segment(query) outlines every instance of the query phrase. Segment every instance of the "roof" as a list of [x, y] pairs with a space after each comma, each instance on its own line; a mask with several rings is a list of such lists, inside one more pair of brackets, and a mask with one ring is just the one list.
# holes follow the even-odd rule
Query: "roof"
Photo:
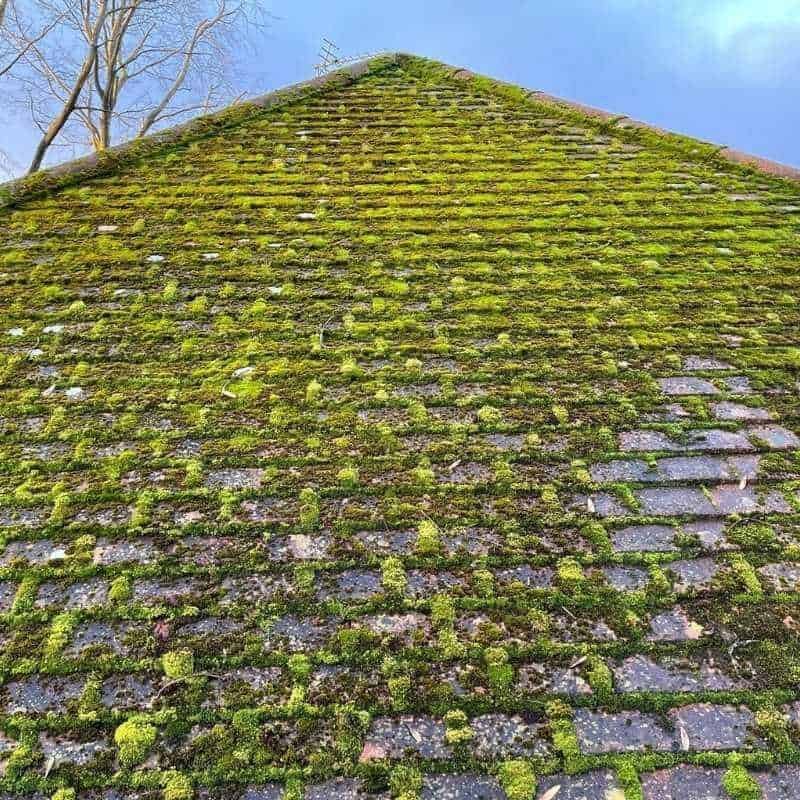
[[9, 188], [0, 223], [0, 789], [15, 797], [156, 798], [587, 798], [591, 800], [786, 797], [798, 784], [800, 521], [798, 286], [800, 186], [737, 162], [716, 147], [598, 115], [415, 57], [389, 56]]

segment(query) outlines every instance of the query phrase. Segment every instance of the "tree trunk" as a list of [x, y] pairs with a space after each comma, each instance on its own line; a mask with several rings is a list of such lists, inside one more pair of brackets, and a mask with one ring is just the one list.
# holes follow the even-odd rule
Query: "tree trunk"
[[106, 16], [105, 3], [102, 1], [83, 63], [70, 92], [61, 109], [52, 120], [37, 147], [27, 174], [36, 173], [41, 167], [44, 158], [48, 149], [65, 125], [74, 111], [82, 91], [93, 70], [97, 55], [97, 41]]
[[94, 44], [92, 43], [69, 96], [61, 109], [51, 122], [39, 143], [28, 171], [29, 175], [40, 170], [45, 154], [72, 114], [89, 75], [93, 67], [94, 61], [97, 56]]
[[99, 150], [105, 150], [110, 146], [111, 136], [111, 125], [113, 114], [113, 108], [104, 103], [100, 113], [100, 134], [96, 149]]
[[8, 4], [8, 0], [0, 0], [0, 24], [2, 26]]

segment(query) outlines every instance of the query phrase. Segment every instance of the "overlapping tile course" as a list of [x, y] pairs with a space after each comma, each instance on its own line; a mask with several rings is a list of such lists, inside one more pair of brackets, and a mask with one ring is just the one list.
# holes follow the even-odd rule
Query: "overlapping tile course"
[[0, 430], [0, 790], [14, 797], [145, 798], [522, 800], [694, 800], [798, 797], [800, 640], [798, 312], [800, 225], [797, 187], [719, 164], [706, 150], [615, 131], [417, 60], [407, 60], [233, 126], [228, 131], [48, 196], [34, 197], [0, 215]]

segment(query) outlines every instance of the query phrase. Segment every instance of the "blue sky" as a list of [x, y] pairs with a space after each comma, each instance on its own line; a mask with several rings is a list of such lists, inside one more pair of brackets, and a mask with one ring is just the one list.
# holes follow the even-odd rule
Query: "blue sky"
[[[378, 0], [276, 0], [264, 4], [276, 17], [268, 32], [246, 57], [246, 73], [242, 77], [242, 86], [255, 94], [312, 76], [321, 37], [333, 39], [345, 54], [397, 49], [435, 58], [479, 72], [651, 122], [667, 128], [800, 166], [800, 0], [558, 0], [405, 0], [389, 4]], [[31, 146], [31, 135], [21, 121], [8, 120], [0, 100], [0, 137], [15, 159], [24, 164]]]

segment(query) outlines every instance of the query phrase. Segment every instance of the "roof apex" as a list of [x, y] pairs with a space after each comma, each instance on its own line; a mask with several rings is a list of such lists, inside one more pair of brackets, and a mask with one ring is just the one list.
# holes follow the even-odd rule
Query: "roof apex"
[[295, 101], [314, 93], [354, 82], [363, 76], [396, 65], [415, 65], [427, 70], [437, 70], [454, 79], [479, 82], [483, 88], [505, 91], [533, 102], [545, 104], [597, 121], [618, 132], [639, 131], [682, 142], [699, 145], [716, 157], [773, 177], [800, 181], [800, 168], [795, 167], [664, 129], [639, 120], [479, 74], [467, 69], [406, 52], [387, 51], [345, 65], [327, 74], [280, 88], [223, 109], [159, 131], [143, 138], [130, 140], [104, 151], [85, 156], [0, 185], [0, 209], [42, 192], [66, 186], [83, 178], [106, 174], [119, 165], [137, 160], [165, 147], [206, 135], [242, 121], [257, 111]]

